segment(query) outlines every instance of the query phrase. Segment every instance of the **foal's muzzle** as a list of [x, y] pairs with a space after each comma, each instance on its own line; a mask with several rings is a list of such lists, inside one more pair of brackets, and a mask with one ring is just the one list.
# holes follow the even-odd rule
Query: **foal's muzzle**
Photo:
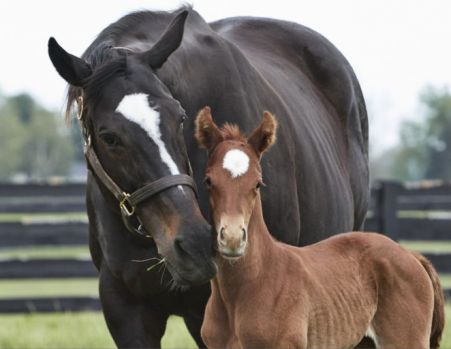
[[247, 231], [243, 224], [236, 224], [224, 223], [219, 230], [217, 238], [218, 247], [218, 251], [223, 257], [231, 259], [235, 259], [240, 257], [244, 255], [245, 250], [247, 243]]

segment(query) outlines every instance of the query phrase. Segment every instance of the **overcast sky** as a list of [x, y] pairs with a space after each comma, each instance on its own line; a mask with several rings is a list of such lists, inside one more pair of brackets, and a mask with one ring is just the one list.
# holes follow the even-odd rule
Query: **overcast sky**
[[[402, 120], [415, 118], [419, 114], [418, 95], [426, 85], [439, 86], [451, 86], [451, 1], [445, 0], [414, 1], [370, 0], [277, 0], [273, 1], [255, 0], [192, 0], [193, 7], [208, 21], [231, 16], [244, 15], [271, 17], [294, 21], [308, 26], [324, 35], [341, 50], [353, 66], [360, 81], [371, 115], [372, 144], [380, 150], [396, 143], [398, 126]], [[1, 49], [0, 80], [0, 91], [7, 95], [28, 92], [50, 109], [62, 110], [66, 84], [55, 72], [47, 55], [47, 39], [53, 35], [65, 49], [79, 56], [105, 26], [132, 11], [142, 9], [174, 9], [182, 3], [178, 0], [151, 1], [125, 0], [89, 0], [67, 1], [42, 0], [38, 1], [5, 0], [0, 2], [0, 45]]]

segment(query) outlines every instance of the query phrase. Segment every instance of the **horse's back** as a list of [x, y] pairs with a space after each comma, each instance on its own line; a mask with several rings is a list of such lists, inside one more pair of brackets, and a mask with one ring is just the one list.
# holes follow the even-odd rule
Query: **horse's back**
[[[327, 99], [336, 111], [338, 116], [346, 123], [355, 104], [361, 104], [359, 121], [363, 124], [358, 126], [358, 131], [364, 133], [362, 137], [366, 140], [366, 114], [362, 94], [356, 77], [348, 61], [332, 43], [314, 30], [296, 23], [266, 18], [242, 17], [233, 17], [210, 23], [211, 27], [221, 35], [235, 44], [244, 52], [251, 63], [258, 67], [260, 72], [270, 78], [273, 74], [285, 77], [284, 83], [295, 83], [297, 79], [303, 79], [308, 78], [313, 84]], [[271, 84], [275, 80], [269, 80]]]
[[[367, 208], [368, 196], [368, 139], [366, 106], [356, 76], [346, 59], [333, 44], [316, 32], [304, 26], [294, 23], [266, 18], [236, 17], [209, 23], [216, 32], [237, 47], [278, 98], [283, 106], [280, 111], [268, 102], [263, 101], [262, 105], [277, 114], [280, 126], [281, 141], [293, 140], [289, 148], [294, 150], [292, 161], [301, 165], [296, 168], [298, 181], [305, 187], [297, 192], [300, 199], [301, 213], [301, 236], [302, 244], [315, 242], [328, 236], [325, 231], [329, 228], [330, 235], [349, 230], [358, 230], [362, 228]], [[322, 210], [329, 212], [322, 226], [318, 221], [319, 215], [326, 216], [308, 203], [324, 195], [328, 197], [330, 203], [322, 203]], [[317, 234], [316, 239], [304, 233], [314, 228]], [[348, 214], [350, 210], [354, 213], [352, 217]], [[331, 223], [341, 221], [341, 224]]]

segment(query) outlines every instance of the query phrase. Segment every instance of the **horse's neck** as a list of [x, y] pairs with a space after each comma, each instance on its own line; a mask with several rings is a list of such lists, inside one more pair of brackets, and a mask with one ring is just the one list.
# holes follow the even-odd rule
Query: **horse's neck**
[[228, 261], [220, 257], [218, 274], [212, 286], [221, 288], [221, 294], [226, 298], [236, 299], [235, 296], [243, 286], [251, 286], [256, 283], [256, 287], [261, 287], [262, 278], [276, 267], [277, 263], [270, 263], [276, 256], [276, 243], [270, 234], [263, 218], [260, 195], [256, 198], [256, 203], [249, 222], [248, 229], [248, 246], [247, 244], [245, 255], [235, 262]]
[[[258, 96], [267, 94], [266, 83], [237, 46], [230, 43], [214, 30], [198, 16], [189, 20], [196, 21], [195, 25], [190, 22], [193, 27], [186, 27], [182, 45], [163, 66], [157, 73], [159, 77], [166, 85], [174, 97], [179, 100], [188, 115], [194, 115], [208, 102], [212, 108], [219, 111], [217, 118], [222, 118], [223, 114], [227, 115], [227, 121], [242, 124], [242, 120], [253, 119], [261, 113]], [[236, 93], [228, 94], [226, 98], [222, 92], [230, 90], [252, 91], [252, 100], [247, 93]], [[220, 60], [216, 59], [208, 61], [208, 57], [223, 57]], [[216, 121], [221, 123], [226, 120], [217, 119]], [[207, 44], [205, 38], [209, 38], [210, 44]], [[206, 86], [215, 86], [216, 88], [206, 88]]]

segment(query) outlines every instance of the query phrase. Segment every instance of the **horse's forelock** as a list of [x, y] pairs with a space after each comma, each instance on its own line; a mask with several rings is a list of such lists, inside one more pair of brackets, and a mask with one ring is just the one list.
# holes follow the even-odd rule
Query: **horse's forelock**
[[85, 91], [84, 98], [93, 101], [99, 95], [99, 91], [107, 81], [120, 72], [125, 71], [126, 61], [126, 52], [123, 50], [117, 50], [109, 43], [105, 42], [93, 49], [89, 48], [87, 50], [81, 57], [91, 66], [93, 73], [84, 83], [84, 88], [69, 86], [66, 99], [66, 103], [65, 118], [66, 122], [70, 122], [74, 113], [76, 108], [75, 103], [79, 97], [83, 95], [83, 90]]

